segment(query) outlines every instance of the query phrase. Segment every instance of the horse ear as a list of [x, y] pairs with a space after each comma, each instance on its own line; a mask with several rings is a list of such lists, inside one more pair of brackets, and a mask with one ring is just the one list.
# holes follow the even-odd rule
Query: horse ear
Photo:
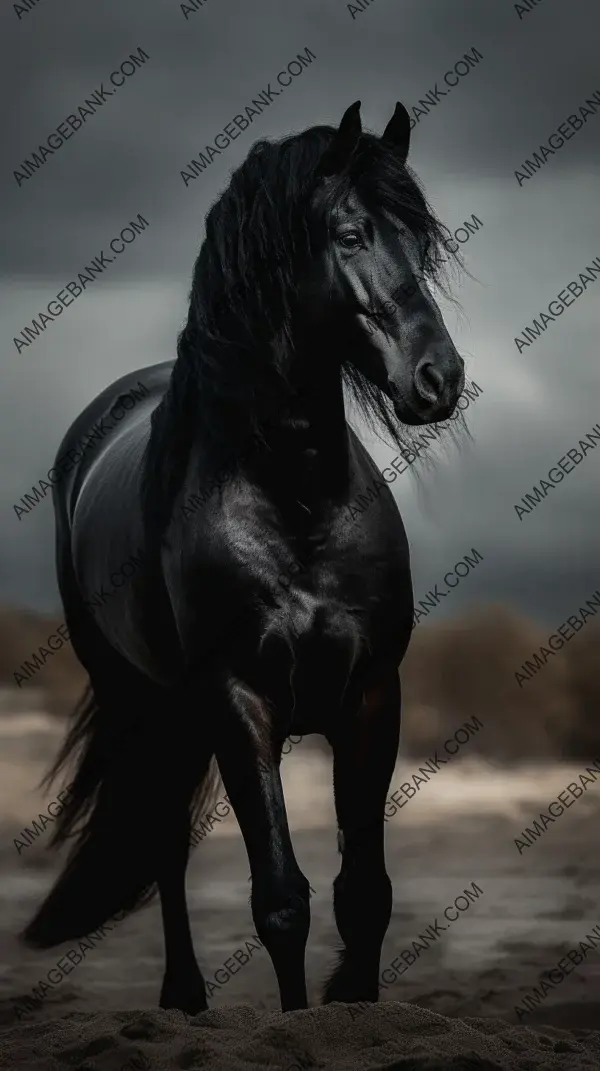
[[405, 162], [408, 154], [410, 138], [410, 118], [406, 109], [400, 102], [397, 102], [394, 113], [387, 125], [382, 136], [381, 140], [392, 145], [397, 149], [402, 162]]
[[352, 104], [343, 115], [340, 125], [331, 143], [322, 156], [317, 169], [319, 176], [327, 176], [340, 173], [347, 163], [362, 133], [360, 113], [361, 101], [359, 100]]

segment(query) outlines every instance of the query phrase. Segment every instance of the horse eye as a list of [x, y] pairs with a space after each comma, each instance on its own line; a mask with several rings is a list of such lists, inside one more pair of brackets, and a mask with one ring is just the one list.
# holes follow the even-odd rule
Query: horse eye
[[361, 243], [361, 235], [357, 232], [347, 232], [339, 237], [340, 243], [346, 248], [356, 248], [357, 245]]

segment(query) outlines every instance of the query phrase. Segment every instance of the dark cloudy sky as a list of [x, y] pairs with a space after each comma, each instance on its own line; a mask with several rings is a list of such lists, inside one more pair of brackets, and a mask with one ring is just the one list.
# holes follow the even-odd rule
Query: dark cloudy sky
[[[600, 280], [590, 287], [535, 343], [519, 354], [513, 339], [600, 253], [599, 112], [521, 188], [513, 171], [600, 87], [598, 56], [600, 13], [594, 0], [542, 0], [529, 12], [506, 0], [377, 0], [353, 17], [343, 0], [208, 0], [186, 19], [177, 0], [43, 0], [20, 18], [7, 0], [0, 15], [3, 51], [2, 223], [0, 308], [2, 329], [0, 601], [47, 610], [58, 607], [53, 561], [53, 521], [50, 497], [19, 521], [12, 506], [49, 468], [65, 429], [95, 394], [124, 372], [173, 357], [176, 334], [185, 315], [191, 267], [202, 239], [205, 214], [257, 137], [279, 137], [318, 123], [337, 123], [347, 105], [360, 97], [364, 126], [380, 133], [399, 99], [411, 108], [473, 47], [484, 57], [414, 128], [410, 160], [436, 209], [453, 230], [474, 213], [485, 224], [463, 249], [470, 273], [455, 289], [463, 312], [447, 305], [449, 328], [483, 394], [467, 413], [473, 441], [459, 452], [451, 447], [417, 483], [407, 474], [393, 484], [410, 538], [417, 600], [474, 546], [485, 559], [436, 613], [440, 618], [480, 601], [503, 599], [551, 625], [561, 623], [600, 583], [598, 555], [600, 449], [594, 450], [530, 515], [519, 522], [513, 506], [599, 419]], [[12, 339], [139, 212], [151, 225], [32, 345], [18, 354]], [[186, 189], [179, 171], [306, 46], [318, 57], [210, 167]], [[12, 171], [139, 46], [151, 59], [19, 188]], [[374, 457], [382, 466], [393, 456], [388, 447], [373, 444]]]

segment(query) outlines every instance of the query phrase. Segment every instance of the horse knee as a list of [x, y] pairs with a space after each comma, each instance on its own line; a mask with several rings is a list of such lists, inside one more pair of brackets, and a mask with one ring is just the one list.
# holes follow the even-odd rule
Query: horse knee
[[306, 943], [310, 926], [310, 884], [303, 875], [285, 883], [279, 883], [275, 886], [256, 893], [253, 888], [252, 905], [253, 914], [258, 936], [270, 953], [289, 948], [291, 943]]
[[[391, 917], [393, 901], [392, 883], [384, 868], [375, 872], [354, 868], [348, 871], [343, 870], [334, 880], [334, 906], [336, 921], [340, 935], [346, 943], [356, 941], [358, 936], [358, 929], [367, 941], [386, 932]], [[362, 921], [357, 928], [357, 917]]]

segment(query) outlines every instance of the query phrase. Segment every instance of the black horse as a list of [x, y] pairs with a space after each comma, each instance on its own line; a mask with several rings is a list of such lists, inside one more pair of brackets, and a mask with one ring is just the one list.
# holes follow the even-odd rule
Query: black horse
[[[283, 1010], [306, 1007], [305, 948], [310, 925], [309, 884], [293, 854], [279, 770], [282, 746], [288, 734], [322, 733], [332, 746], [341, 869], [334, 883], [335, 917], [344, 948], [324, 993], [324, 1001], [377, 1001], [381, 947], [392, 912], [392, 889], [384, 858], [384, 806], [398, 751], [400, 712], [399, 666], [411, 636], [413, 602], [407, 536], [392, 494], [345, 417], [344, 383], [372, 426], [381, 426], [400, 449], [410, 445], [410, 426], [441, 421], [451, 416], [464, 385], [464, 368], [425, 281], [441, 279], [445, 234], [407, 163], [410, 118], [399, 103], [381, 139], [362, 132], [358, 101], [347, 110], [338, 129], [319, 125], [277, 142], [257, 142], [206, 219], [206, 236], [195, 265], [187, 322], [178, 339], [177, 360], [132, 373], [106, 389], [75, 421], [58, 451], [61, 455], [141, 377], [149, 392], [96, 451], [87, 453], [54, 492], [59, 585], [73, 646], [91, 681], [46, 784], [78, 755], [71, 796], [57, 823], [52, 845], [76, 837], [65, 868], [23, 935], [29, 945], [43, 949], [85, 935], [118, 912], [132, 911], [159, 891], [167, 961], [159, 1004], [195, 1014], [207, 1007], [205, 984], [195, 958], [184, 891], [192, 821], [215, 797], [218, 768], [244, 837], [251, 871], [253, 923], [274, 964]], [[89, 601], [142, 546], [144, 565], [108, 599]], [[359, 522], [347, 525], [348, 503], [375, 483], [379, 491]]]

